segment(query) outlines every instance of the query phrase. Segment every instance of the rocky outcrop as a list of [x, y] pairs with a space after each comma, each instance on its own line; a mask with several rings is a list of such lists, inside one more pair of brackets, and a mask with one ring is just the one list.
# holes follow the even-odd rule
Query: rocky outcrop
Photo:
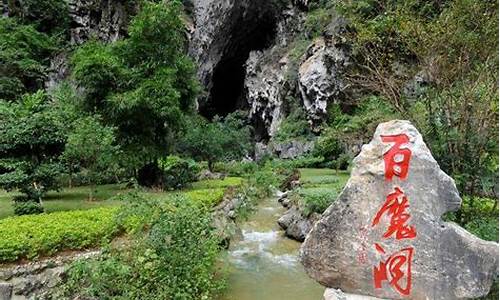
[[250, 108], [249, 112], [249, 116], [256, 125], [256, 131], [260, 135], [256, 138], [261, 139], [273, 136], [278, 129], [281, 122], [285, 117], [286, 113], [283, 100], [287, 92], [284, 87], [287, 83], [285, 76], [289, 68], [289, 63], [287, 57], [279, 58], [278, 64], [266, 64], [261, 62], [267, 57], [262, 51], [251, 52], [246, 64], [246, 71], [245, 86], [247, 93], [246, 97]]
[[246, 205], [246, 199], [244, 195], [239, 193], [227, 192], [222, 201], [214, 208], [212, 213], [213, 221], [213, 225], [219, 238], [224, 248], [228, 248], [230, 243], [231, 238], [240, 231], [238, 226], [236, 223], [237, 213], [241, 206]]
[[[189, 53], [197, 63], [199, 67], [198, 72], [199, 78], [203, 85], [209, 90], [211, 87], [212, 76], [215, 69], [222, 59], [226, 59], [235, 58], [236, 55], [241, 54], [246, 55], [245, 60], [248, 58], [248, 54], [252, 49], [252, 45], [248, 45], [259, 33], [262, 37], [266, 32], [257, 32], [262, 24], [268, 22], [265, 29], [273, 29], [277, 12], [269, 1], [261, 0], [230, 0], [226, 1], [214, 0], [193, 0], [194, 10], [193, 16], [194, 22], [194, 30], [191, 36]], [[266, 28], [268, 24], [272, 28]]]
[[392, 121], [379, 125], [371, 142], [363, 147], [361, 153], [355, 159], [351, 177], [338, 199], [327, 209], [306, 238], [301, 249], [301, 261], [310, 276], [327, 287], [340, 288], [343, 292], [393, 299], [461, 299], [481, 297], [487, 294], [493, 281], [498, 275], [498, 244], [481, 240], [455, 224], [443, 221], [442, 214], [460, 208], [461, 200], [453, 180], [441, 170], [425, 144], [419, 132], [407, 121]]
[[294, 159], [305, 155], [311, 152], [314, 148], [315, 143], [314, 141], [298, 140], [292, 140], [285, 142], [276, 142], [272, 141], [267, 144], [261, 143], [256, 144], [255, 152], [255, 156], [256, 160], [260, 160], [264, 157], [269, 155], [278, 157], [282, 159]]
[[282, 203], [284, 207], [289, 207], [285, 214], [279, 218], [277, 222], [284, 231], [285, 229], [285, 235], [288, 237], [298, 241], [303, 242], [305, 238], [312, 228], [314, 224], [320, 217], [320, 215], [315, 213], [308, 217], [305, 217], [295, 205], [291, 206], [287, 198]]
[[110, 42], [116, 41], [121, 37], [125, 35], [128, 24], [129, 17], [134, 9], [129, 2], [120, 0], [69, 0], [69, 13], [71, 21], [70, 29], [71, 43], [76, 44], [80, 44], [91, 38], [96, 38], [103, 41]]
[[308, 48], [298, 71], [298, 84], [304, 107], [310, 121], [314, 124], [318, 124], [326, 117], [328, 104], [338, 104], [342, 100], [341, 96], [347, 85], [343, 78], [344, 71], [349, 63], [349, 53], [344, 34], [346, 26], [344, 18], [334, 17], [329, 26], [326, 28], [322, 37], [316, 39]]
[[296, 71], [293, 63], [290, 59], [290, 51], [289, 46], [294, 37], [301, 30], [304, 17], [303, 13], [292, 7], [284, 11], [279, 21], [276, 26], [276, 34], [274, 44], [271, 48], [260, 51], [251, 52], [249, 58], [246, 62], [245, 88], [247, 101], [249, 106], [249, 116], [254, 122], [258, 134], [257, 139], [272, 137], [278, 129], [281, 122], [287, 115], [287, 98], [294, 98], [295, 91], [294, 84], [288, 77], [292, 76]]
[[[303, 212], [300, 206], [295, 203], [290, 197], [293, 191], [289, 190], [289, 191], [283, 193], [278, 196], [278, 201], [287, 211], [279, 218], [277, 222], [280, 227], [285, 231], [285, 235], [290, 238], [298, 241], [303, 242], [305, 238], [312, 228], [315, 222], [316, 222], [320, 219], [321, 215], [317, 213], [313, 213], [307, 216]], [[300, 184], [297, 181], [296, 185]]]
[[345, 293], [340, 290], [334, 289], [326, 289], [323, 298], [325, 300], [382, 300], [384, 299], [373, 297], [360, 295], [350, 294]]

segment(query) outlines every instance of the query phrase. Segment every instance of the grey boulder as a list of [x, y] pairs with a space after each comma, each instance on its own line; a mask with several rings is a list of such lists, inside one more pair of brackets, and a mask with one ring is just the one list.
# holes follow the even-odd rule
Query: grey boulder
[[[441, 170], [425, 144], [420, 134], [410, 122], [396, 120], [379, 125], [371, 142], [363, 146], [361, 152], [355, 159], [350, 179], [336, 201], [328, 208], [307, 236], [301, 248], [301, 260], [308, 274], [314, 279], [327, 287], [340, 288], [343, 292], [392, 299], [463, 299], [480, 297], [488, 294], [493, 281], [498, 277], [498, 244], [480, 239], [455, 224], [443, 221], [441, 216], [447, 212], [457, 210], [462, 203], [453, 180]], [[396, 136], [406, 135], [409, 141], [401, 143], [382, 141], [382, 136]], [[401, 163], [410, 157], [408, 173], [404, 176], [405, 168]], [[396, 163], [386, 169], [384, 157], [389, 157], [388, 163]], [[401, 189], [399, 195], [396, 188]]]

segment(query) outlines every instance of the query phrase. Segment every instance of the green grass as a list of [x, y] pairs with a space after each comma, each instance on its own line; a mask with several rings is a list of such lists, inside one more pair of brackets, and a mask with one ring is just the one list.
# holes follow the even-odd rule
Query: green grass
[[300, 180], [304, 187], [312, 187], [319, 186], [328, 185], [333, 188], [342, 189], [345, 184], [349, 178], [350, 174], [346, 171], [336, 171], [332, 169], [320, 169], [308, 168], [299, 169], [301, 175]]
[[[63, 188], [60, 192], [53, 191], [48, 193], [46, 198], [42, 201], [45, 212], [49, 213], [61, 211], [84, 210], [102, 207], [110, 207], [122, 205], [120, 201], [113, 199], [113, 197], [131, 191], [117, 184], [111, 184], [97, 186], [93, 195], [94, 200], [88, 201], [89, 187], [85, 186], [69, 188]], [[206, 202], [212, 204], [217, 204], [222, 198], [221, 191], [223, 192], [226, 188], [240, 185], [243, 179], [239, 177], [227, 177], [220, 180], [204, 180], [193, 183], [191, 187], [179, 192], [185, 193], [196, 202]], [[7, 192], [0, 189], [0, 219], [15, 215], [14, 214], [12, 203], [12, 198], [21, 193], [15, 192]], [[180, 191], [164, 192], [155, 192], [150, 190], [146, 190], [141, 194], [159, 199]], [[215, 191], [210, 190], [215, 188]]]
[[[112, 184], [114, 185], [105, 185], [97, 186], [93, 201], [88, 201], [89, 187], [83, 186], [81, 187], [65, 188], [58, 192], [53, 191], [48, 193], [43, 202], [44, 209], [48, 213], [62, 211], [83, 210], [101, 207], [106, 207], [119, 205], [121, 203], [115, 200], [109, 199], [121, 193], [126, 193], [128, 190], [123, 189], [120, 185]], [[0, 189], [0, 219], [1, 219], [14, 215], [12, 203], [12, 198], [15, 196], [20, 194], [16, 192], [7, 192]]]
[[[53, 192], [49, 193], [43, 203], [46, 213], [38, 215], [18, 216], [13, 216], [12, 197], [19, 193], [0, 192], [0, 243], [0, 262], [13, 261], [24, 258], [30, 259], [45, 255], [51, 255], [62, 250], [76, 250], [99, 245], [101, 241], [108, 240], [119, 233], [120, 226], [113, 220], [118, 207], [122, 202], [115, 196], [129, 192], [118, 185], [103, 185], [96, 187], [95, 200], [88, 201], [88, 187], [65, 188], [59, 192]], [[156, 192], [152, 190], [144, 190], [139, 193], [146, 197], [167, 201], [169, 197], [175, 194], [180, 194], [185, 196], [193, 202], [212, 207], [221, 201], [227, 188], [242, 184], [242, 178], [229, 177], [222, 180], [206, 180], [194, 183], [191, 188], [180, 191]]]

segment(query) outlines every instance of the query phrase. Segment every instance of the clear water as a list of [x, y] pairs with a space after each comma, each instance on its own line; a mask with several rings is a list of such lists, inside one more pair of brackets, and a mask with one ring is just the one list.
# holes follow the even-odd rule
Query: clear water
[[298, 258], [300, 243], [286, 238], [275, 221], [283, 214], [284, 210], [275, 198], [263, 200], [259, 205], [255, 213], [251, 215], [249, 219], [241, 224], [242, 233], [240, 237], [233, 240], [227, 255], [225, 262], [229, 271], [228, 288], [223, 296], [218, 300], [321, 300], [324, 288], [307, 276]]

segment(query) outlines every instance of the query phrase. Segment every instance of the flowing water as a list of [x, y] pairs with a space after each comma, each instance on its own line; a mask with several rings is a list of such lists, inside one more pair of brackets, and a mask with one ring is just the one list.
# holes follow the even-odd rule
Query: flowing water
[[276, 199], [272, 198], [262, 201], [249, 219], [241, 224], [242, 236], [232, 240], [227, 256], [226, 263], [229, 269], [228, 289], [219, 300], [321, 300], [325, 289], [307, 276], [298, 258], [300, 243], [286, 238], [275, 221], [285, 212]]

